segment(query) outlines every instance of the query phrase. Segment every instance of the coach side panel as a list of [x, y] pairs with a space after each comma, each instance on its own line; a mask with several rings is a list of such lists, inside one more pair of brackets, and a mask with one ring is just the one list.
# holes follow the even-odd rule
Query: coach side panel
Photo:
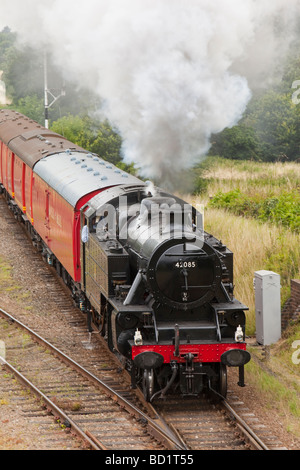
[[21, 211], [26, 214], [31, 223], [33, 217], [32, 210], [31, 197], [32, 175], [32, 169], [25, 164], [22, 159], [15, 154], [0, 140], [0, 182], [4, 187], [13, 200], [14, 199]]
[[8, 148], [6, 154], [6, 163], [7, 183], [7, 190], [11, 197], [14, 199], [15, 195], [14, 188], [14, 165], [15, 157], [13, 152]]
[[1, 182], [7, 191], [8, 191], [8, 152], [9, 150], [7, 146], [1, 141]]
[[14, 169], [13, 173], [14, 177], [14, 197], [15, 201], [18, 205], [22, 212], [26, 213], [26, 206], [25, 189], [26, 181], [25, 177], [26, 171], [26, 166], [24, 162], [16, 155], [14, 157]]
[[4, 144], [0, 139], [0, 184], [4, 184], [3, 174], [2, 163], [3, 157], [2, 159], [2, 154], [4, 151]]
[[74, 244], [73, 240], [74, 234], [74, 225], [76, 224], [74, 208], [70, 205], [57, 193], [42, 180], [39, 176], [34, 173], [32, 189], [32, 201], [33, 223], [35, 229], [52, 252], [74, 280], [79, 281], [74, 265], [80, 262], [76, 259], [76, 252], [74, 252]]

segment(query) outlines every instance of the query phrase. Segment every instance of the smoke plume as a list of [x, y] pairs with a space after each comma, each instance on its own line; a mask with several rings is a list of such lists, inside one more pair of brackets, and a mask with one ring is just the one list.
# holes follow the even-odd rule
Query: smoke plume
[[236, 124], [241, 117], [251, 97], [251, 88], [268, 82], [293, 39], [295, 20], [299, 18], [300, 6], [299, 0], [188, 0], [88, 0], [81, 2], [70, 0], [1, 0], [0, 12], [2, 21], [19, 33], [20, 42], [41, 48], [48, 47], [66, 78], [74, 80], [96, 92], [102, 98], [103, 106], [101, 112], [119, 131], [122, 137], [125, 162], [134, 162], [143, 176], [166, 182], [186, 168], [190, 168], [209, 151], [211, 135]]

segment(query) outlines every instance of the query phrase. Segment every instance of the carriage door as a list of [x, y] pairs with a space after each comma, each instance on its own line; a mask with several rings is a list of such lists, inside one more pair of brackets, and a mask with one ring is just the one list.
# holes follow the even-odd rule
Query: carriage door
[[45, 237], [48, 245], [49, 247], [50, 237], [50, 192], [47, 188], [45, 191]]

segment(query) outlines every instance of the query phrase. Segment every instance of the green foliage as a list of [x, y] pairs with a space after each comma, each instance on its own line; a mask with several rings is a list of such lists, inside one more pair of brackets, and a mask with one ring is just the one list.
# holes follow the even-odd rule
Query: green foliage
[[0, 61], [1, 67], [0, 67], [4, 72], [5, 73], [7, 69], [7, 65], [8, 65], [11, 52], [14, 50], [14, 45], [16, 38], [16, 34], [11, 32], [9, 28], [5, 27], [0, 33]]
[[292, 160], [299, 158], [299, 145], [300, 141], [299, 130], [299, 108], [292, 102], [292, 81], [288, 93], [280, 91], [269, 90], [262, 96], [255, 98], [248, 108], [244, 121], [252, 126], [260, 143], [261, 149], [261, 155], [265, 161], [273, 161], [281, 159]]
[[92, 137], [92, 133], [87, 124], [87, 118], [83, 118], [79, 116], [74, 116], [68, 115], [52, 123], [51, 130], [57, 133], [63, 135], [67, 139], [71, 141], [84, 148], [88, 146], [90, 141]]
[[274, 247], [270, 248], [266, 250], [266, 256], [264, 262], [264, 268], [271, 271], [275, 272], [280, 273], [281, 279], [281, 295], [282, 305], [290, 296], [290, 280], [298, 276], [299, 272], [299, 248], [291, 246], [287, 248], [285, 244], [283, 239], [285, 235], [284, 233], [278, 238], [278, 242], [281, 242], [281, 249], [279, 250]]
[[231, 128], [227, 128], [221, 133], [215, 136], [214, 137], [213, 152], [217, 155], [227, 158], [243, 160], [251, 159], [256, 160], [260, 158], [260, 152], [261, 152], [258, 139], [253, 128], [249, 127], [245, 123]]
[[127, 171], [134, 173], [134, 169], [133, 165], [127, 166], [122, 160], [121, 150], [122, 140], [118, 133], [110, 126], [108, 122], [102, 122], [92, 119], [88, 116], [74, 116], [70, 115], [63, 117], [52, 124], [51, 129], [56, 132], [85, 149], [97, 154], [101, 157]]
[[293, 193], [284, 193], [278, 197], [272, 197], [267, 199], [261, 203], [259, 211], [259, 218], [265, 221], [269, 221], [277, 223], [289, 228], [296, 232], [300, 232], [300, 194], [297, 192]]
[[41, 124], [44, 124], [44, 105], [42, 100], [36, 95], [29, 95], [27, 96], [19, 99], [16, 107], [18, 111], [26, 116], [30, 117], [32, 120], [36, 121]]
[[219, 192], [210, 200], [209, 207], [224, 208], [238, 215], [249, 216], [254, 217], [258, 212], [259, 203], [254, 198], [250, 198], [244, 194], [238, 189], [235, 189], [226, 193]]
[[201, 178], [201, 175], [200, 177], [196, 174], [194, 179], [193, 190], [193, 194], [195, 195], [200, 194], [198, 195], [205, 193], [207, 190], [208, 189], [210, 180], [209, 179]]
[[241, 215], [247, 217], [254, 217], [264, 222], [269, 222], [286, 227], [300, 234], [300, 194], [296, 191], [290, 193], [284, 192], [279, 196], [275, 197], [271, 196], [263, 200], [260, 195], [252, 196], [242, 193], [240, 189], [235, 189], [225, 193], [219, 192], [212, 198], [209, 204], [211, 207], [224, 208], [237, 215]]
[[[6, 48], [3, 56], [3, 49], [2, 52], [3, 62], [1, 63], [1, 67], [4, 72], [3, 79], [6, 83], [6, 87], [9, 98], [16, 104], [21, 98], [24, 98], [29, 95], [37, 94], [42, 100], [43, 96], [43, 60], [41, 56], [31, 48], [27, 47], [21, 50], [18, 49], [14, 46], [12, 33], [6, 34], [10, 39], [5, 40], [10, 42], [10, 47]], [[0, 44], [0, 52], [1, 50], [1, 42]]]

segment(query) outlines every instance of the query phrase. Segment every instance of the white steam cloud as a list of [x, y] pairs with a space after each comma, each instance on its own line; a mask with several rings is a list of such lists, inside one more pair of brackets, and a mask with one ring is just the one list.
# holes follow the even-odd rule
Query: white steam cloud
[[191, 166], [208, 152], [211, 135], [236, 124], [241, 117], [251, 96], [250, 85], [272, 76], [273, 69], [283, 57], [293, 37], [295, 22], [300, 12], [300, 0], [166, 0], [74, 0], [1, 0], [0, 11], [1, 20], [17, 31], [22, 42], [41, 47], [48, 46], [65, 76], [97, 92], [104, 102], [102, 112], [121, 133], [124, 143], [123, 149], [125, 162], [134, 162], [144, 176], [162, 181], [170, 179], [171, 175]]

